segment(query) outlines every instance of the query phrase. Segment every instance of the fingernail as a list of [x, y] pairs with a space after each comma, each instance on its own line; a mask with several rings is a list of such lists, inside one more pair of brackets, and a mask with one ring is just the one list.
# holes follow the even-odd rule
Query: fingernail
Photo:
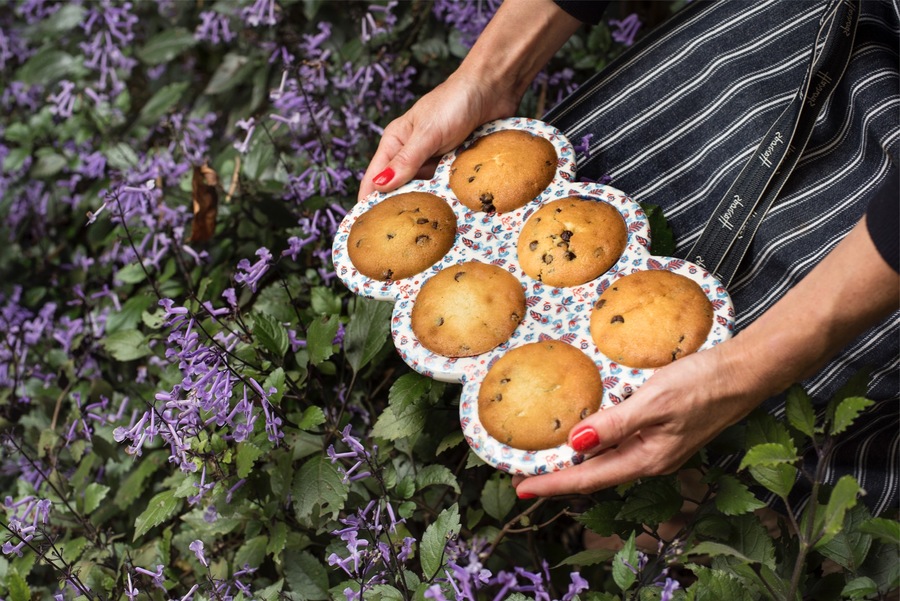
[[380, 173], [373, 178], [373, 183], [380, 186], [386, 184], [392, 180], [395, 174], [392, 168], [388, 167]]
[[534, 493], [522, 492], [517, 492], [517, 495], [519, 499], [524, 499], [522, 500], [536, 498], [537, 495], [533, 494]]
[[595, 430], [589, 426], [583, 426], [575, 431], [572, 435], [571, 441], [571, 445], [574, 450], [579, 453], [584, 452], [598, 446], [600, 442], [599, 437]]

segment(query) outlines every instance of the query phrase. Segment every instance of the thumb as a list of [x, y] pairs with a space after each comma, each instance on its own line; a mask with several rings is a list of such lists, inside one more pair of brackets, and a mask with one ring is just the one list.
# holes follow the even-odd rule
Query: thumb
[[640, 398], [632, 397], [628, 401], [601, 410], [586, 418], [571, 429], [569, 436], [569, 445], [576, 451], [580, 453], [595, 453], [619, 444], [640, 430], [652, 424], [654, 420], [654, 413], [647, 410]]
[[396, 145], [396, 149], [382, 170], [372, 178], [373, 187], [380, 192], [390, 191], [415, 178], [421, 167], [440, 151], [439, 142], [426, 135], [411, 136], [405, 143]]

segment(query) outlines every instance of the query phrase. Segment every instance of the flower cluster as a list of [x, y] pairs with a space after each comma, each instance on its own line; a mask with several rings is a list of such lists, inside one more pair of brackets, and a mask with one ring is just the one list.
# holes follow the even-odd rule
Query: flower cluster
[[13, 535], [13, 539], [5, 542], [0, 549], [3, 554], [22, 556], [24, 548], [32, 542], [36, 535], [40, 534], [40, 528], [48, 523], [52, 504], [49, 499], [39, 499], [33, 496], [27, 496], [15, 502], [10, 496], [5, 498], [3, 505], [9, 516], [8, 530]]

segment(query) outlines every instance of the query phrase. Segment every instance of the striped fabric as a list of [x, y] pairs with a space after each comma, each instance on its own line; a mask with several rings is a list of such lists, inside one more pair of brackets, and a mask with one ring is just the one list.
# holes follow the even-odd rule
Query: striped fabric
[[[708, 217], [802, 80], [825, 2], [779, 1], [693, 3], [557, 106], [545, 117], [577, 143], [590, 134], [589, 151], [578, 157], [578, 174], [591, 179], [611, 175], [613, 185], [631, 194], [635, 200], [660, 205], [674, 231], [680, 255], [694, 244]], [[900, 151], [900, 84], [898, 51], [900, 8], [896, 3], [863, 0], [855, 47], [844, 78], [819, 115], [810, 142], [776, 204], [764, 220], [730, 289], [736, 309], [738, 330], [762, 315], [833, 248], [865, 214], [867, 204], [884, 182]], [[900, 386], [899, 312], [861, 336], [804, 385], [820, 407], [853, 374], [865, 367], [873, 368], [869, 396], [879, 403], [846, 435], [829, 458], [828, 481], [852, 472], [868, 492], [864, 499], [875, 513], [897, 506], [898, 401]], [[778, 417], [784, 417], [783, 399], [777, 398], [765, 405]]]

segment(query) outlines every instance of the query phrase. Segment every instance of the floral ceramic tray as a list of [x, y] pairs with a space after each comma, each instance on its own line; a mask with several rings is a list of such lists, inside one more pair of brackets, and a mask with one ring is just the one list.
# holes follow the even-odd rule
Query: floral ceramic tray
[[[541, 451], [523, 451], [498, 442], [485, 431], [478, 417], [477, 397], [480, 384], [493, 362], [512, 348], [545, 339], [558, 339], [579, 349], [597, 364], [604, 386], [602, 408], [619, 403], [651, 376], [654, 369], [635, 369], [618, 365], [599, 352], [589, 333], [591, 308], [605, 289], [617, 279], [640, 270], [665, 269], [686, 276], [699, 284], [713, 305], [713, 326], [700, 351], [730, 338], [734, 325], [734, 313], [730, 298], [720, 283], [704, 269], [685, 260], [650, 255], [650, 227], [640, 206], [619, 190], [599, 184], [575, 182], [574, 150], [561, 132], [537, 120], [517, 118], [490, 122], [477, 129], [461, 147], [443, 157], [432, 180], [415, 180], [388, 194], [374, 193], [358, 204], [343, 219], [333, 244], [333, 258], [337, 274], [354, 294], [394, 303], [391, 327], [394, 344], [404, 361], [419, 373], [442, 381], [463, 383], [460, 417], [466, 441], [484, 461], [506, 472], [529, 475], [559, 470], [585, 459], [566, 444]], [[411, 311], [420, 288], [428, 279], [446, 267], [469, 261], [479, 261], [503, 268], [520, 280], [525, 292], [527, 314], [506, 343], [475, 357], [450, 358], [433, 353], [420, 344], [411, 327]], [[621, 213], [627, 229], [626, 248], [617, 262], [603, 275], [583, 285], [562, 288], [546, 285], [527, 276], [518, 262], [516, 249], [519, 232], [532, 213], [548, 202], [568, 196], [608, 203]], [[357, 218], [381, 201], [400, 193], [428, 192], [446, 200], [457, 218], [457, 233], [452, 247], [437, 264], [412, 277], [391, 281], [377, 281], [356, 271], [346, 251], [350, 230]], [[540, 195], [520, 209], [503, 214], [474, 211], [461, 204], [448, 186], [450, 169], [456, 156], [480, 137], [504, 129], [520, 129], [551, 141], [558, 157], [556, 176]]]

